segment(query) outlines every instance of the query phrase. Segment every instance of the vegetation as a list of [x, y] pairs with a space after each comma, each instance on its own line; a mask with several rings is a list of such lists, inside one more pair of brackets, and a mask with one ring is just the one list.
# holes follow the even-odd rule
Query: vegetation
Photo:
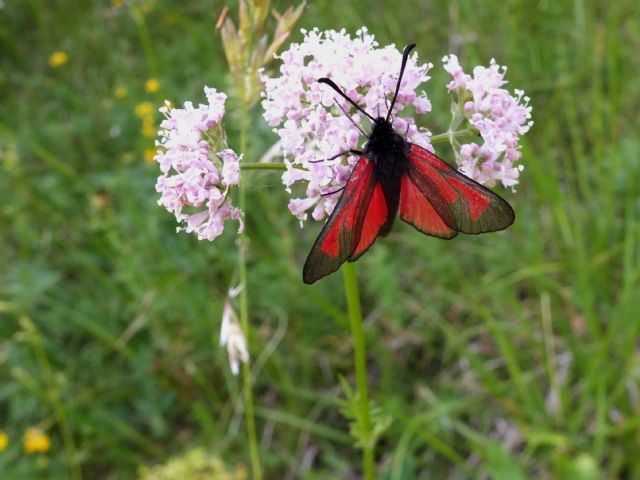
[[[637, 132], [640, 97], [640, 15], [635, 1], [404, 1], [309, 1], [299, 26], [355, 30], [365, 24], [382, 44], [417, 42], [419, 55], [438, 66], [443, 55], [456, 52], [465, 65], [487, 64], [492, 57], [509, 67], [509, 86], [523, 89], [532, 98], [534, 127], [524, 139], [523, 171], [517, 193], [503, 192], [517, 211], [516, 223], [505, 232], [443, 241], [427, 238], [402, 224], [358, 262], [368, 355], [369, 388], [380, 415], [392, 420], [377, 448], [376, 464], [381, 479], [430, 478], [640, 478], [640, 357], [638, 353], [640, 278], [640, 141]], [[224, 301], [238, 262], [232, 229], [210, 244], [175, 231], [175, 219], [156, 205], [157, 166], [148, 160], [163, 99], [203, 101], [203, 84], [225, 90], [231, 82], [215, 23], [223, 2], [151, 0], [141, 2], [0, 1], [0, 448], [0, 476], [5, 479], [41, 478], [132, 479], [152, 466], [198, 449], [197, 465], [243, 476], [249, 469], [249, 453], [241, 408], [242, 382], [231, 374], [218, 335]], [[320, 226], [311, 225], [302, 230], [288, 210], [278, 171], [253, 172], [247, 189], [248, 285], [256, 424], [265, 478], [357, 478], [361, 460], [340, 409], [345, 396], [340, 377], [355, 386], [351, 362], [353, 347], [341, 274], [333, 275], [311, 287], [301, 284], [301, 267]], [[422, 121], [435, 132], [446, 130], [449, 100], [444, 71], [435, 67], [428, 91], [435, 108]], [[256, 162], [276, 138], [261, 118], [258, 104], [246, 156]], [[233, 116], [226, 119], [232, 147], [239, 145], [239, 130]], [[274, 7], [282, 12], [289, 4], [279, 0]]]

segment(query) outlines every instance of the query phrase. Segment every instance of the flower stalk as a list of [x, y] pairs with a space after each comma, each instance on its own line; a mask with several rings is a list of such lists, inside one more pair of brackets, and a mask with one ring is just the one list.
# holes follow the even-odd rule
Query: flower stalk
[[366, 364], [366, 351], [359, 292], [358, 288], [356, 267], [354, 263], [346, 262], [342, 267], [351, 330], [354, 343], [354, 359], [358, 399], [358, 418], [360, 422], [360, 430], [363, 453], [363, 479], [370, 480], [374, 478], [374, 453], [376, 438], [373, 431], [369, 405], [369, 391]]
[[269, 163], [247, 162], [240, 163], [240, 170], [267, 170], [286, 171], [286, 166], [280, 163], [276, 164], [277, 163]]
[[[262, 474], [256, 430], [254, 412], [251, 366], [245, 362], [242, 367], [244, 410], [249, 445], [251, 466], [254, 480], [262, 480]], [[247, 252], [249, 240], [245, 231], [239, 233], [238, 244], [238, 266], [240, 283], [243, 287], [240, 293], [240, 324], [246, 338], [247, 346], [249, 350], [251, 345], [248, 300], [247, 265]], [[241, 111], [240, 150], [245, 153], [248, 145], [249, 115], [250, 106], [242, 102]], [[240, 182], [238, 196], [239, 207], [243, 212], [246, 207], [246, 200], [247, 176], [245, 175]]]
[[474, 135], [472, 131], [468, 129], [462, 129], [464, 130], [453, 131], [449, 131], [439, 134], [431, 136], [431, 144], [434, 145], [447, 142], [451, 143], [455, 139]]

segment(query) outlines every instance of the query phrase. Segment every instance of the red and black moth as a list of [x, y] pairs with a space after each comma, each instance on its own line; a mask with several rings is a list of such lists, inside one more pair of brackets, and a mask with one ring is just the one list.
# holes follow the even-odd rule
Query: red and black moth
[[515, 221], [515, 212], [504, 199], [458, 171], [432, 153], [419, 146], [409, 142], [393, 128], [390, 118], [397, 97], [409, 54], [416, 44], [410, 44], [405, 47], [395, 93], [386, 117], [372, 117], [352, 100], [330, 79], [322, 78], [317, 81], [328, 85], [372, 121], [373, 125], [363, 151], [353, 150], [342, 153], [360, 155], [332, 213], [323, 228], [306, 260], [303, 271], [303, 282], [311, 284], [335, 271], [346, 261], [354, 262], [365, 253], [378, 237], [389, 234], [398, 211], [401, 219], [423, 233], [443, 239], [451, 239], [459, 233], [476, 234], [503, 230]]

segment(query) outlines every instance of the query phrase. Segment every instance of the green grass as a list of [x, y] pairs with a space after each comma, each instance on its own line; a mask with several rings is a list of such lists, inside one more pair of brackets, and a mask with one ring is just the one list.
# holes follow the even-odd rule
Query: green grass
[[[392, 422], [378, 446], [378, 473], [388, 479], [437, 478], [640, 478], [640, 357], [637, 352], [640, 324], [636, 306], [640, 293], [640, 144], [638, 137], [640, 17], [634, 0], [553, 2], [503, 1], [402, 2], [354, 0], [343, 6], [321, 0], [310, 2], [300, 26], [355, 29], [365, 24], [383, 44], [417, 42], [420, 57], [436, 64], [445, 53], [456, 52], [466, 67], [492, 59], [509, 66], [508, 81], [531, 96], [535, 125], [524, 141], [523, 172], [517, 194], [505, 193], [517, 212], [516, 224], [506, 232], [445, 242], [427, 238], [401, 224], [358, 263], [368, 346], [371, 396]], [[134, 109], [139, 102], [203, 100], [202, 84], [226, 89], [225, 64], [214, 23], [223, 3], [157, 1], [143, 13], [98, 2], [6, 1], [0, 17], [0, 425], [11, 439], [0, 457], [1, 478], [75, 478], [135, 478], [138, 468], [203, 445], [231, 465], [248, 464], [248, 450], [238, 401], [242, 390], [217, 342], [222, 303], [237, 264], [232, 232], [210, 244], [176, 233], [173, 218], [155, 204], [155, 168], [141, 159], [154, 140], [143, 137]], [[301, 264], [320, 226], [301, 229], [286, 209], [286, 197], [275, 172], [252, 173], [248, 190], [250, 313], [254, 329], [252, 357], [258, 364], [255, 392], [257, 423], [266, 478], [348, 478], [361, 464], [339, 412], [340, 375], [354, 385], [343, 284], [339, 273], [310, 288], [301, 283]], [[436, 133], [447, 125], [448, 101], [443, 73], [435, 69], [428, 89], [435, 109], [423, 122]], [[22, 433], [35, 424], [46, 430], [53, 443], [47, 455], [25, 455], [21, 442]], [[256, 159], [275, 140], [256, 109], [253, 135], [247, 157]], [[58, 49], [69, 53], [68, 64], [52, 70], [47, 57]], [[144, 93], [144, 82], [152, 76], [161, 80], [160, 93]], [[113, 97], [118, 84], [129, 90], [124, 100]], [[230, 118], [231, 145], [240, 140]]]

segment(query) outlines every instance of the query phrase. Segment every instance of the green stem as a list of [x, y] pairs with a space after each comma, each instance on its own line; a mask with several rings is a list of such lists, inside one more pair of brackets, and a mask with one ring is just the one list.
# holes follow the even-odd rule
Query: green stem
[[[250, 452], [250, 458], [253, 475], [253, 480], [262, 480], [262, 475], [256, 431], [253, 400], [251, 368], [249, 364], [243, 364], [242, 370], [243, 384], [243, 391], [245, 407], [244, 411]], [[239, 234], [239, 250], [238, 259], [239, 279], [242, 286], [240, 293], [240, 323], [246, 338], [247, 348], [250, 352], [250, 331], [248, 301], [247, 268], [246, 256], [248, 245], [248, 238], [245, 232]], [[241, 113], [240, 151], [246, 153], [248, 142], [249, 114], [248, 106], [242, 105]], [[246, 211], [246, 190], [247, 176], [245, 175], [239, 185], [239, 198], [238, 203], [241, 211]]]
[[348, 310], [354, 344], [354, 357], [359, 405], [358, 404], [359, 416], [363, 437], [363, 479], [368, 480], [374, 479], [374, 456], [375, 440], [373, 436], [372, 425], [370, 415], [368, 385], [366, 363], [365, 341], [362, 323], [362, 315], [358, 288], [356, 267], [354, 263], [346, 262], [342, 266]]
[[286, 165], [283, 163], [265, 163], [249, 162], [244, 163], [240, 163], [241, 170], [273, 170], [282, 171], [286, 170]]
[[133, 19], [136, 25], [141, 44], [142, 43], [143, 51], [152, 77], [157, 77], [158, 69], [158, 64], [153, 44], [146, 22], [144, 14], [141, 7], [133, 6], [130, 10]]
[[453, 139], [467, 136], [471, 136], [474, 134], [468, 129], [462, 129], [464, 130], [452, 131], [448, 131], [440, 134], [434, 135], [430, 138], [432, 146], [433, 145], [441, 143], [449, 142]]

